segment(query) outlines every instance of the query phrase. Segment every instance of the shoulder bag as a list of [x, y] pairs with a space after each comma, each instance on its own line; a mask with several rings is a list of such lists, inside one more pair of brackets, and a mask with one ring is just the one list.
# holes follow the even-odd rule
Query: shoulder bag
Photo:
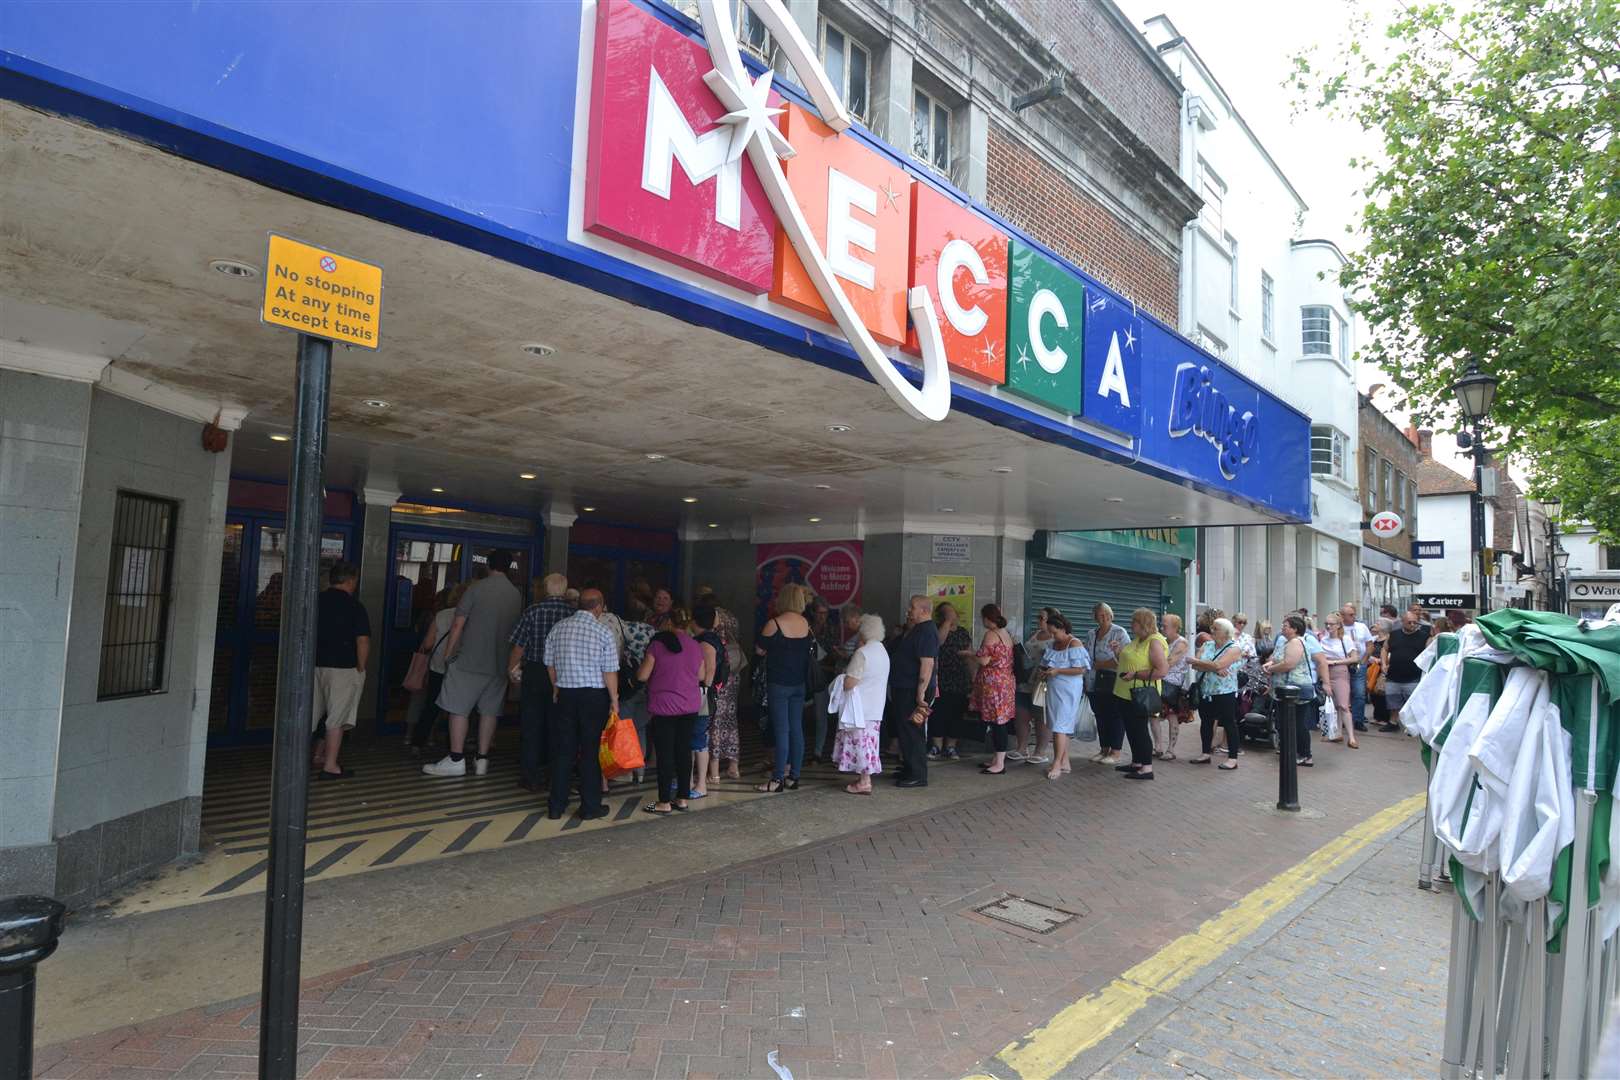
[[1164, 704], [1159, 690], [1151, 680], [1143, 680], [1137, 685], [1131, 688], [1131, 704], [1133, 715], [1140, 719], [1147, 719], [1158, 715], [1163, 710]]

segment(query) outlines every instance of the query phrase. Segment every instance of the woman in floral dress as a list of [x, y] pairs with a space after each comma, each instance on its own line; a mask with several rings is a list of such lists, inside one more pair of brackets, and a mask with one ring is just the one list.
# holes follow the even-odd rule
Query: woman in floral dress
[[995, 754], [991, 762], [982, 767], [980, 771], [993, 775], [1003, 775], [1006, 765], [1006, 726], [1015, 718], [1016, 692], [1012, 655], [1013, 641], [1006, 629], [1007, 621], [996, 604], [983, 605], [981, 616], [986, 632], [975, 659], [977, 667], [974, 678], [972, 707], [979, 712], [982, 721], [989, 726]]
[[858, 778], [843, 789], [852, 795], [868, 795], [872, 794], [872, 777], [882, 771], [880, 756], [880, 731], [885, 702], [889, 669], [889, 656], [883, 645], [884, 629], [882, 621], [877, 615], [861, 616], [858, 632], [860, 643], [841, 679], [846, 693], [858, 698], [862, 727], [844, 726], [853, 716], [841, 715], [833, 746], [833, 762], [840, 772], [854, 773]]
[[742, 670], [746, 666], [740, 644], [740, 627], [736, 616], [718, 603], [712, 589], [704, 588], [702, 598], [716, 605], [715, 628], [727, 648], [729, 672], [726, 684], [717, 692], [714, 715], [710, 719], [710, 783], [718, 783], [721, 778], [723, 761], [725, 778], [733, 780], [740, 779], [739, 758], [740, 754], [738, 716], [739, 689], [742, 682]]

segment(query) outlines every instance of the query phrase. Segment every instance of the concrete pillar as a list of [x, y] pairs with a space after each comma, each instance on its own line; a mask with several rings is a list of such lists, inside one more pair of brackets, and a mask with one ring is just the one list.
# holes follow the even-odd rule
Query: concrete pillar
[[[967, 149], [965, 183], [967, 193], [975, 200], [982, 202], [987, 198], [989, 114], [980, 101], [974, 100], [969, 103], [967, 110]], [[980, 92], [975, 86], [975, 94]]]
[[913, 56], [897, 41], [892, 41], [876, 62], [871, 113], [874, 132], [904, 153], [908, 153], [912, 145], [911, 128], [913, 73]]
[[7, 733], [5, 754], [0, 754], [0, 895], [54, 892], [57, 856], [53, 836], [53, 814], [70, 620], [91, 398], [88, 383], [0, 369], [0, 643], [0, 730]]
[[369, 615], [372, 627], [371, 650], [368, 672], [358, 716], [366, 721], [377, 717], [377, 672], [380, 668], [388, 587], [389, 541], [392, 506], [399, 500], [401, 493], [393, 488], [382, 486], [368, 486], [362, 489], [363, 521], [358, 564], [361, 569], [360, 585], [357, 595]]
[[1289, 610], [1300, 606], [1300, 601], [1296, 599], [1298, 588], [1296, 570], [1298, 554], [1295, 541], [1295, 526], [1267, 526], [1268, 607], [1266, 611], [1255, 615], [1256, 621], [1263, 618], [1275, 622]]
[[543, 539], [543, 568], [540, 575], [555, 573], [567, 574], [571, 526], [577, 519], [577, 513], [573, 505], [568, 503], [550, 503], [542, 515], [545, 532]]

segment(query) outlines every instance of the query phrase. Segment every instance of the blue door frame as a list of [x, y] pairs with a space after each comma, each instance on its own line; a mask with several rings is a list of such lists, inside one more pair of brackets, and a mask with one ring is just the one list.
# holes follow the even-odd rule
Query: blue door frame
[[[542, 543], [540, 530], [527, 537], [504, 533], [406, 523], [391, 522], [389, 529], [385, 600], [380, 644], [376, 691], [376, 731], [386, 734], [395, 734], [405, 731], [405, 724], [388, 720], [389, 696], [395, 652], [406, 653], [406, 642], [400, 640], [399, 635], [405, 635], [410, 649], [415, 648], [417, 631], [414, 626], [395, 628], [400, 594], [395, 586], [397, 577], [396, 552], [400, 539], [461, 544], [461, 581], [470, 579], [474, 547], [499, 547], [526, 554], [530, 582], [534, 581], [535, 569], [541, 565]], [[403, 678], [403, 671], [394, 673]]]
[[[230, 649], [227, 687], [226, 724], [224, 730], [209, 733], [207, 746], [220, 748], [269, 743], [274, 723], [252, 731], [248, 727], [252, 659], [257, 646], [279, 646], [279, 629], [271, 630], [258, 627], [255, 618], [260, 558], [260, 536], [263, 527], [285, 528], [286, 516], [284, 512], [228, 509], [226, 524], [241, 526], [243, 531], [239, 559], [235, 618], [216, 627], [216, 656], [223, 649]], [[328, 519], [323, 524], [323, 533], [339, 533], [343, 539], [343, 560], [355, 561], [355, 527], [354, 522]]]

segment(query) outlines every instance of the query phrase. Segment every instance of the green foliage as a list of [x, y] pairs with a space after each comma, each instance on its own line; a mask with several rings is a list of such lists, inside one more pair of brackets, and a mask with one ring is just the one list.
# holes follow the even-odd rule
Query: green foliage
[[1405, 4], [1378, 40], [1368, 19], [1359, 20], [1356, 39], [1326, 71], [1298, 58], [1292, 81], [1313, 103], [1348, 115], [1382, 142], [1382, 161], [1359, 162], [1366, 180], [1362, 228], [1367, 242], [1342, 275], [1372, 332], [1361, 357], [1379, 364], [1404, 392], [1417, 422], [1456, 425], [1452, 384], [1474, 363], [1500, 380], [1487, 438], [1529, 469], [1535, 493], [1561, 496], [1566, 519], [1588, 519], [1611, 538], [1620, 536], [1620, 140], [1620, 13], [1615, 0], [1476, 0], [1466, 6]]

